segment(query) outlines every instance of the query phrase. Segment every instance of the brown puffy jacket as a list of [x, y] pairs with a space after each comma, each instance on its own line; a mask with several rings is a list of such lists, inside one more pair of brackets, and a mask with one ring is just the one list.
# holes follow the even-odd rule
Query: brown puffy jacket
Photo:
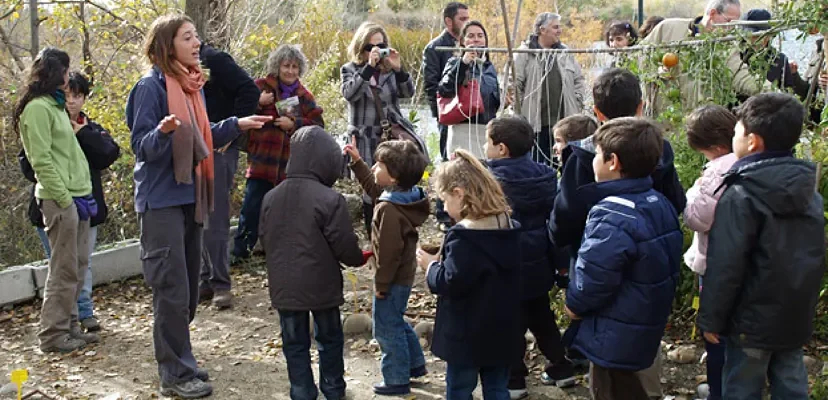
[[288, 310], [320, 310], [339, 306], [344, 303], [341, 263], [353, 267], [363, 265], [362, 253], [355, 234], [344, 197], [331, 188], [341, 172], [343, 160], [340, 147], [330, 135], [317, 125], [300, 128], [291, 138], [292, 154], [287, 166], [287, 178], [265, 196], [260, 219], [260, 237], [266, 254], [271, 301], [274, 308]]

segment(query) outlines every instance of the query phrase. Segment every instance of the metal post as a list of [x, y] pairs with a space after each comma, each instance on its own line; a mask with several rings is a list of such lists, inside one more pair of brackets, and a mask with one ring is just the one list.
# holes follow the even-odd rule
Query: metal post
[[[507, 11], [505, 0], [500, 0], [503, 17], [507, 46], [507, 51], [509, 59], [513, 61], [512, 44], [512, 39], [509, 30]], [[519, 96], [515, 95], [515, 110], [521, 110], [520, 104], [521, 100]], [[516, 72], [514, 68], [511, 69], [513, 83], [516, 82]]]
[[643, 25], [644, 21], [644, 0], [638, 0], [638, 24], [639, 28]]
[[39, 36], [38, 31], [39, 27], [38, 4], [38, 0], [29, 0], [30, 23], [31, 39], [31, 49], [30, 49], [32, 58], [36, 57], [38, 53], [39, 49]]

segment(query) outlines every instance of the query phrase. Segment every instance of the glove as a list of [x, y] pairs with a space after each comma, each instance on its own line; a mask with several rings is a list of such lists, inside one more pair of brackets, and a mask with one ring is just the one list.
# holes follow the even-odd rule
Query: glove
[[367, 264], [370, 258], [374, 256], [374, 253], [371, 251], [367, 250], [363, 250], [362, 252], [363, 258], [363, 265]]
[[74, 197], [73, 200], [75, 204], [76, 208], [80, 221], [86, 221], [90, 219], [90, 217], [87, 203], [84, 198]]

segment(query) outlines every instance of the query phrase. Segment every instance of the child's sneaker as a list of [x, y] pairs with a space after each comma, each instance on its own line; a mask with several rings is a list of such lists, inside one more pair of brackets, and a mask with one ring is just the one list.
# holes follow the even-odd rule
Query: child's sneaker
[[561, 388], [571, 387], [571, 386], [575, 385], [576, 381], [574, 374], [574, 367], [570, 362], [565, 361], [547, 368], [545, 372], [541, 375], [541, 383], [548, 386], [555, 386]]
[[410, 394], [410, 384], [393, 385], [389, 385], [384, 382], [380, 383], [374, 384], [373, 389], [374, 393], [378, 395], [383, 395], [388, 396]]

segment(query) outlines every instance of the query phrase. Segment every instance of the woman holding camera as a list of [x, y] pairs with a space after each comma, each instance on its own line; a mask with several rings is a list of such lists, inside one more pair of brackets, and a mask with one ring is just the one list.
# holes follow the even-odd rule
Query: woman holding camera
[[[383, 27], [373, 22], [364, 22], [357, 30], [348, 48], [351, 61], [341, 67], [342, 94], [349, 104], [349, 122], [348, 133], [351, 140], [356, 142], [357, 149], [366, 163], [373, 165], [373, 155], [383, 135], [383, 123], [388, 124], [396, 129], [403, 129], [416, 138], [414, 127], [407, 118], [403, 117], [399, 105], [399, 98], [410, 98], [414, 95], [415, 89], [411, 76], [402, 68], [400, 53], [390, 47], [389, 38]], [[373, 215], [373, 202], [363, 194], [363, 213], [366, 230], [370, 236], [370, 225]]]
[[[500, 105], [500, 95], [496, 68], [491, 62], [487, 53], [479, 51], [466, 51], [448, 60], [441, 81], [438, 87], [438, 94], [444, 98], [456, 97], [460, 86], [467, 84], [471, 80], [476, 80], [479, 84], [479, 94], [483, 99], [484, 110], [476, 115], [469, 115], [467, 120], [459, 124], [449, 126], [447, 145], [447, 153], [451, 154], [458, 148], [466, 149], [480, 159], [485, 158], [486, 124], [495, 117]], [[461, 30], [460, 43], [461, 47], [470, 48], [488, 48], [488, 37], [485, 29], [480, 21], [468, 21]], [[477, 92], [473, 91], [471, 95], [476, 96]], [[462, 102], [470, 99], [461, 99]]]

